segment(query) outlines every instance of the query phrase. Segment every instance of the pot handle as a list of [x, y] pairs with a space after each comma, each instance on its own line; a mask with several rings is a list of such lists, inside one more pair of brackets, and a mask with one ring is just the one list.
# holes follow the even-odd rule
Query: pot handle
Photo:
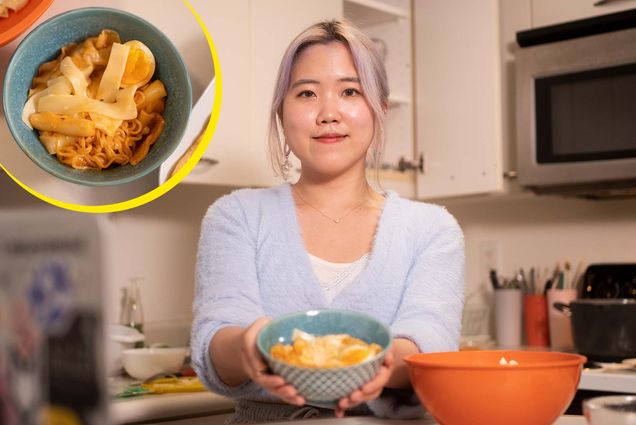
[[571, 317], [572, 313], [571, 306], [568, 304], [560, 302], [553, 302], [553, 307], [568, 317]]

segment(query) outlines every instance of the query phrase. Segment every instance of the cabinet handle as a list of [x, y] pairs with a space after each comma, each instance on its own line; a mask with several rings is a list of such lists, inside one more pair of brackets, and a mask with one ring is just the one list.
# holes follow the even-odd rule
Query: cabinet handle
[[379, 167], [383, 170], [393, 170], [401, 172], [405, 172], [411, 170], [418, 171], [422, 174], [426, 173], [425, 172], [425, 158], [423, 154], [420, 154], [417, 160], [408, 160], [404, 157], [400, 157], [397, 164], [384, 163]]
[[418, 171], [422, 174], [424, 174], [424, 168], [425, 162], [423, 154], [420, 154], [417, 161], [406, 160], [403, 156], [399, 160], [397, 169], [403, 172], [409, 170], [413, 170]]
[[503, 175], [504, 179], [511, 180], [515, 180], [518, 176], [517, 171], [513, 170], [511, 170], [503, 172]]

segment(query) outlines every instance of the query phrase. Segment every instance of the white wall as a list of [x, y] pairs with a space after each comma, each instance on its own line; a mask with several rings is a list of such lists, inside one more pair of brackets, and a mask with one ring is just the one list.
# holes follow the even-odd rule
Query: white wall
[[[505, 275], [520, 267], [553, 267], [556, 262], [570, 261], [574, 266], [579, 262], [636, 262], [636, 200], [594, 201], [515, 195], [507, 197], [492, 197], [441, 201], [457, 219], [465, 232], [466, 246], [466, 273], [467, 295], [477, 291], [470, 304], [489, 304], [491, 291], [480, 257], [483, 244], [494, 242], [498, 245], [500, 273]], [[161, 198], [134, 210], [109, 215], [108, 221], [110, 232], [108, 236], [110, 272], [106, 284], [106, 314], [110, 322], [119, 316], [119, 291], [131, 277], [140, 276], [146, 280], [141, 288], [149, 342], [163, 341], [175, 345], [187, 343], [193, 293], [194, 266], [200, 221], [208, 206], [218, 197], [231, 189], [180, 185]], [[33, 198], [0, 173], [0, 207], [38, 205], [43, 208], [52, 208]]]
[[134, 277], [143, 277], [140, 289], [145, 318], [145, 331], [147, 339], [150, 343], [162, 341], [172, 345], [186, 345], [192, 316], [191, 312], [194, 284], [194, 271], [200, 223], [207, 208], [216, 198], [230, 189], [180, 185], [159, 199], [141, 207], [121, 213], [111, 214], [110, 219], [112, 234], [109, 243], [111, 247], [111, 274], [108, 280], [107, 292], [111, 300], [105, 312], [111, 322], [117, 320], [120, 310], [120, 290]]
[[609, 262], [636, 262], [636, 199], [626, 200], [593, 201], [561, 198], [513, 195], [509, 197], [498, 197], [449, 201], [443, 202], [455, 216], [464, 230], [466, 242], [466, 272], [467, 294], [478, 291], [478, 295], [471, 299], [471, 303], [489, 304], [491, 291], [482, 257], [484, 247], [494, 242], [498, 248], [499, 272], [504, 275], [512, 275], [513, 271], [523, 266], [526, 271], [531, 267], [554, 267], [556, 262], [569, 261], [574, 268], [581, 261], [586, 265], [590, 263]]

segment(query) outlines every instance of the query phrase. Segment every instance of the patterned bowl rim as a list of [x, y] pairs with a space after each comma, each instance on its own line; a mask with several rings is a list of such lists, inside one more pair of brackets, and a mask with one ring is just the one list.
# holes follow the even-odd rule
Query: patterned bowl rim
[[[383, 359], [387, 352], [391, 348], [393, 341], [393, 337], [388, 326], [369, 315], [362, 313], [336, 309], [312, 309], [299, 312], [292, 313], [280, 316], [267, 323], [259, 332], [257, 336], [257, 346], [260, 353], [266, 359], [268, 363], [274, 363], [287, 366], [298, 370], [319, 372], [336, 371], [343, 371], [352, 370], [377, 361]], [[298, 366], [275, 359], [264, 349], [261, 341], [261, 337], [267, 328], [290, 318], [301, 316], [305, 316], [310, 312], [315, 312], [316, 315], [323, 313], [337, 313], [355, 317], [360, 317], [378, 324], [382, 330], [386, 332], [388, 336], [388, 342], [381, 352], [363, 362], [348, 366], [342, 366], [329, 368], [307, 367]]]

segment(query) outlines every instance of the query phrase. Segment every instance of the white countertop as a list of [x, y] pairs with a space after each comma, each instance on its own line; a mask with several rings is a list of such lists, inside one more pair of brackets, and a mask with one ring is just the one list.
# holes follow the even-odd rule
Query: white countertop
[[586, 390], [603, 391], [636, 394], [636, 372], [612, 371], [610, 372], [591, 369], [589, 370], [584, 370], [582, 373], [578, 388], [580, 390]]
[[[209, 416], [226, 414], [233, 410], [233, 402], [226, 398], [207, 392], [193, 393], [167, 394], [118, 400], [114, 401], [111, 407], [111, 423], [119, 425], [132, 422], [200, 416]], [[413, 420], [390, 420], [371, 417], [350, 417], [339, 419], [318, 419], [321, 425], [436, 425], [437, 423], [431, 419]], [[586, 425], [586, 421], [583, 416], [564, 415], [552, 425]], [[307, 419], [302, 421], [280, 422], [280, 425], [308, 425]]]
[[[116, 400], [111, 403], [111, 415], [112, 423], [117, 425], [133, 422], [171, 418], [220, 415], [232, 412], [233, 408], [233, 401], [206, 391], [198, 393], [182, 393], [144, 396], [133, 398]], [[578, 389], [585, 390], [606, 391], [624, 393], [636, 393], [636, 374], [627, 372], [602, 372], [595, 370], [585, 370], [582, 374]], [[333, 425], [356, 425], [360, 424], [369, 425], [369, 421], [379, 424], [386, 422], [395, 425], [405, 424], [416, 425], [432, 425], [436, 422], [428, 421], [384, 421], [372, 418], [346, 418]], [[559, 425], [582, 425], [586, 423], [582, 416], [564, 416], [554, 424]], [[322, 419], [321, 425], [330, 425], [329, 420]]]
[[206, 416], [219, 415], [232, 412], [234, 408], [233, 400], [208, 392], [192, 392], [190, 393], [174, 393], [158, 395], [150, 395], [131, 398], [114, 400], [110, 407], [110, 423], [119, 425], [134, 422], [198, 416]]

